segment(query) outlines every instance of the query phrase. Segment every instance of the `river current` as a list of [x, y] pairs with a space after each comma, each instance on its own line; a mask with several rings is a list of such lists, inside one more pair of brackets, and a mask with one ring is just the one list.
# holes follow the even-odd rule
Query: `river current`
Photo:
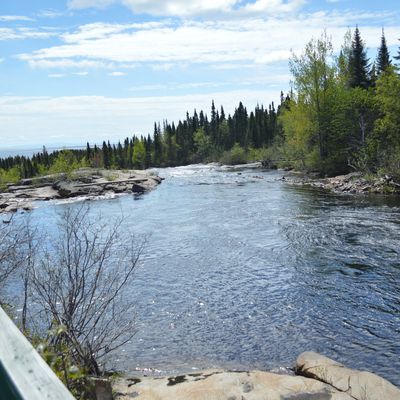
[[[126, 195], [113, 199], [92, 202], [92, 211], [111, 218], [123, 215], [125, 224], [138, 236], [147, 236], [147, 244], [130, 295], [135, 298], [137, 306], [137, 333], [132, 341], [119, 350], [112, 361], [114, 367], [120, 370], [153, 369], [162, 373], [171, 373], [209, 367], [267, 369], [291, 365], [302, 351], [314, 350], [354, 368], [372, 370], [400, 386], [400, 199], [393, 198], [337, 195], [303, 187], [293, 186], [282, 181], [282, 172], [245, 169], [241, 171], [210, 165], [195, 166], [161, 169], [157, 173], [166, 179], [156, 190], [137, 199]], [[45, 226], [53, 224], [56, 213], [65, 207], [73, 207], [77, 204], [43, 203], [32, 213], [32, 219]]]

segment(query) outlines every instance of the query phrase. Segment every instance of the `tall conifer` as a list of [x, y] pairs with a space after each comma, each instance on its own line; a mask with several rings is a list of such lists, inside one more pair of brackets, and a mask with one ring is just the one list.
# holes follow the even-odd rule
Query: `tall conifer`
[[389, 52], [387, 46], [385, 37], [384, 32], [384, 30], [382, 30], [381, 44], [379, 49], [377, 58], [376, 62], [377, 74], [379, 75], [383, 72], [390, 66], [391, 62]]
[[366, 52], [363, 41], [361, 38], [359, 30], [357, 25], [354, 33], [349, 60], [349, 86], [353, 88], [358, 87], [367, 89], [370, 85], [368, 69], [369, 69], [369, 61], [367, 58]]

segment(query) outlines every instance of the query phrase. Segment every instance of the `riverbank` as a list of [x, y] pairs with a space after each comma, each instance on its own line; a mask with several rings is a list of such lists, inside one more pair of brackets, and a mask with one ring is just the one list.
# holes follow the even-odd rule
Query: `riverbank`
[[[383, 176], [371, 175], [366, 175], [361, 172], [353, 172], [348, 174], [325, 178], [321, 178], [315, 174], [292, 170], [282, 170], [278, 169], [284, 173], [282, 180], [287, 183], [295, 185], [306, 186], [338, 193], [365, 194], [391, 194], [400, 195], [400, 184], [392, 177], [387, 175]], [[240, 171], [246, 169], [277, 170], [265, 161], [258, 161], [245, 164], [229, 165], [216, 164], [225, 168], [229, 171]]]
[[[333, 360], [313, 352], [304, 352], [297, 358], [293, 375], [283, 374], [261, 371], [235, 371], [211, 370], [170, 377], [141, 377], [119, 378], [114, 381], [113, 385], [114, 399], [121, 400], [136, 398], [140, 400], [235, 400], [326, 400], [400, 400], [400, 389], [381, 377], [370, 372], [353, 370]], [[103, 396], [104, 400], [111, 398]]]
[[395, 181], [391, 176], [384, 176], [380, 177], [376, 176], [365, 176], [360, 171], [328, 178], [319, 178], [313, 175], [297, 172], [289, 171], [284, 179], [287, 183], [300, 186], [305, 185], [307, 186], [339, 193], [364, 194], [400, 194], [400, 184]]
[[0, 213], [15, 212], [19, 210], [23, 210], [27, 211], [33, 209], [35, 201], [41, 201], [58, 200], [72, 198], [83, 198], [92, 200], [103, 196], [107, 196], [124, 193], [132, 193], [138, 195], [142, 194], [154, 189], [162, 182], [162, 178], [147, 170], [143, 171], [139, 170], [108, 170], [102, 169], [84, 168], [67, 175], [63, 173], [49, 175], [26, 179], [21, 180], [15, 184], [8, 184], [4, 192], [0, 192]]

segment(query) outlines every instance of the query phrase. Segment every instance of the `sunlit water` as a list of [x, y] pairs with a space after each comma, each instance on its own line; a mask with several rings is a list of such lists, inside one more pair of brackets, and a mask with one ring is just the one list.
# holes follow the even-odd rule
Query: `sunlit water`
[[[280, 366], [291, 366], [297, 355], [306, 350], [313, 350], [334, 358], [350, 367], [373, 370], [400, 386], [400, 201], [392, 198], [333, 195], [309, 189], [290, 186], [281, 180], [282, 173], [256, 170], [233, 171], [213, 166], [192, 166], [159, 170], [159, 174], [167, 179], [155, 190], [136, 201], [130, 196], [93, 202], [92, 211], [108, 217], [124, 215], [124, 224], [140, 236], [149, 236], [146, 248], [130, 294], [137, 302], [137, 333], [132, 341], [115, 354], [114, 367], [121, 370], [152, 368], [167, 373], [210, 367], [271, 369]], [[45, 226], [53, 224], [56, 212], [63, 208], [76, 205], [44, 203], [32, 213], [32, 218]]]

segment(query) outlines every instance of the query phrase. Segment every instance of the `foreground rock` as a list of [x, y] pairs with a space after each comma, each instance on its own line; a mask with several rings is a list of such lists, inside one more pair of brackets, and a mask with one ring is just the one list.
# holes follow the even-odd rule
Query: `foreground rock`
[[319, 380], [328, 384], [338, 390], [351, 396], [351, 398], [359, 400], [400, 400], [400, 390], [396, 387], [386, 380], [370, 372], [353, 370], [346, 367], [339, 363], [319, 354], [312, 352], [305, 352], [298, 357], [296, 364], [297, 372], [309, 377]]
[[396, 182], [393, 177], [388, 176], [376, 177], [367, 179], [362, 173], [356, 172], [355, 172], [344, 175], [322, 179], [311, 176], [291, 174], [285, 179], [286, 182], [298, 185], [305, 185], [321, 189], [342, 193], [350, 193], [355, 194], [359, 193], [390, 194], [400, 194], [400, 183]]
[[33, 208], [33, 202], [39, 200], [48, 200], [83, 197], [90, 199], [111, 194], [127, 193], [142, 194], [154, 189], [157, 185], [161, 183], [162, 179], [148, 171], [141, 171], [131, 170], [127, 171], [95, 169], [86, 168], [78, 170], [70, 176], [63, 174], [57, 174], [28, 179], [24, 179], [14, 185], [8, 185], [7, 191], [0, 193], [0, 212], [13, 212], [19, 209], [29, 210]]
[[300, 376], [284, 375], [260, 371], [247, 371], [243, 372], [212, 370], [172, 377], [145, 377], [123, 378], [118, 379], [114, 382], [113, 387], [116, 399], [120, 400], [136, 398], [140, 400], [355, 400], [400, 400], [400, 390], [382, 378], [369, 372], [362, 372], [348, 369], [332, 360], [314, 353], [307, 352], [299, 356], [296, 367], [297, 372], [306, 376]]

